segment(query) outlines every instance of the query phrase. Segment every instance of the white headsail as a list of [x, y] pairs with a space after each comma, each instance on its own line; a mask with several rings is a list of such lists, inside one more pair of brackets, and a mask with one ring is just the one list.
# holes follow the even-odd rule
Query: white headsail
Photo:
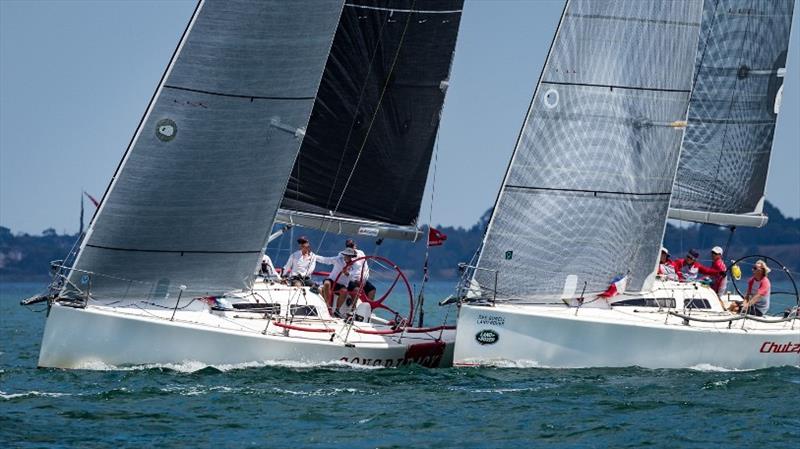
[[615, 275], [628, 277], [628, 290], [644, 290], [655, 266], [664, 230], [669, 200], [685, 124], [702, 11], [702, 1], [612, 0], [569, 0], [564, 11], [496, 203], [484, 240], [474, 277], [484, 289], [497, 285], [497, 298], [534, 300], [545, 298], [559, 302], [567, 281], [587, 293], [605, 291]]

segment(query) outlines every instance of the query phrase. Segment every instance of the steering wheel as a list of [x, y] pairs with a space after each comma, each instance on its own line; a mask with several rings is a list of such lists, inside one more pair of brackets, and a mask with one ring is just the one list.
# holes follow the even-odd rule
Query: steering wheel
[[[347, 285], [339, 282], [345, 270], [346, 271], [357, 262], [362, 261], [366, 263], [371, 260], [376, 262], [378, 266], [388, 267], [395, 272], [395, 277], [390, 287], [377, 299], [370, 299], [364, 290], [365, 280], [362, 273], [361, 279], [358, 286], [356, 296], [361, 302], [369, 304], [372, 310], [380, 309], [384, 309], [392, 313], [397, 317], [402, 317], [399, 313], [384, 303], [401, 280], [407, 293], [409, 310], [408, 315], [404, 318], [406, 323], [413, 323], [414, 311], [413, 295], [411, 287], [406, 276], [398, 266], [388, 259], [380, 256], [365, 256], [352, 259], [337, 276], [331, 289], [329, 295], [328, 302], [332, 304], [335, 291], [332, 289], [336, 284], [345, 285], [345, 289]], [[347, 283], [349, 283], [349, 278], [346, 277]]]

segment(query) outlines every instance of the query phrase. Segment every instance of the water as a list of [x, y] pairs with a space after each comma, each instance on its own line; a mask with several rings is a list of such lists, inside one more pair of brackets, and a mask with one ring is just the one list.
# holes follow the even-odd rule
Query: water
[[[789, 367], [750, 371], [721, 371], [708, 367], [690, 370], [604, 369], [557, 370], [528, 368], [432, 369], [409, 367], [394, 369], [362, 369], [335, 365], [321, 366], [249, 364], [210, 368], [196, 363], [93, 371], [69, 371], [35, 368], [44, 317], [17, 305], [19, 299], [37, 291], [39, 284], [0, 284], [0, 313], [3, 338], [0, 357], [0, 446], [5, 447], [215, 447], [402, 448], [411, 447], [526, 448], [547, 445], [558, 447], [797, 447], [800, 425], [797, 396], [800, 391], [800, 369]], [[438, 313], [433, 301], [450, 292], [450, 285], [438, 284], [429, 289], [428, 316]]]

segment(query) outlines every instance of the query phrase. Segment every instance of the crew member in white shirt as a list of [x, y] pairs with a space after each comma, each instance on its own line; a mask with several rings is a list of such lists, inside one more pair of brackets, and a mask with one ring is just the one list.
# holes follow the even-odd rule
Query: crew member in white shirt
[[[348, 287], [347, 289], [350, 293], [361, 287], [370, 300], [374, 300], [376, 289], [369, 281], [370, 271], [367, 259], [357, 260], [366, 257], [365, 253], [357, 248], [356, 242], [352, 239], [347, 239], [345, 243], [345, 247], [354, 249], [356, 252], [356, 259], [349, 270], [350, 274]], [[363, 287], [361, 284], [363, 279]]]
[[275, 269], [272, 261], [270, 257], [266, 254], [264, 254], [261, 261], [259, 273], [265, 280], [274, 281], [280, 279]]
[[315, 271], [318, 256], [311, 251], [311, 247], [308, 239], [304, 235], [297, 240], [299, 246], [299, 250], [291, 254], [283, 269], [283, 276], [288, 278], [289, 284], [295, 286], [313, 286], [314, 284], [311, 278], [312, 273]]

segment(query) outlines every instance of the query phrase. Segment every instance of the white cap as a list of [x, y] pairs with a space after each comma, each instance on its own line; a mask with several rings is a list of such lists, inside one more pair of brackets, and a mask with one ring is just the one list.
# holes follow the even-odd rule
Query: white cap
[[668, 256], [669, 254], [669, 252], [667, 248], [662, 246], [661, 248], [661, 252], [666, 253]]
[[711, 252], [716, 254], [721, 255], [723, 254], [723, 250], [721, 247], [717, 246], [716, 246], [711, 249]]

